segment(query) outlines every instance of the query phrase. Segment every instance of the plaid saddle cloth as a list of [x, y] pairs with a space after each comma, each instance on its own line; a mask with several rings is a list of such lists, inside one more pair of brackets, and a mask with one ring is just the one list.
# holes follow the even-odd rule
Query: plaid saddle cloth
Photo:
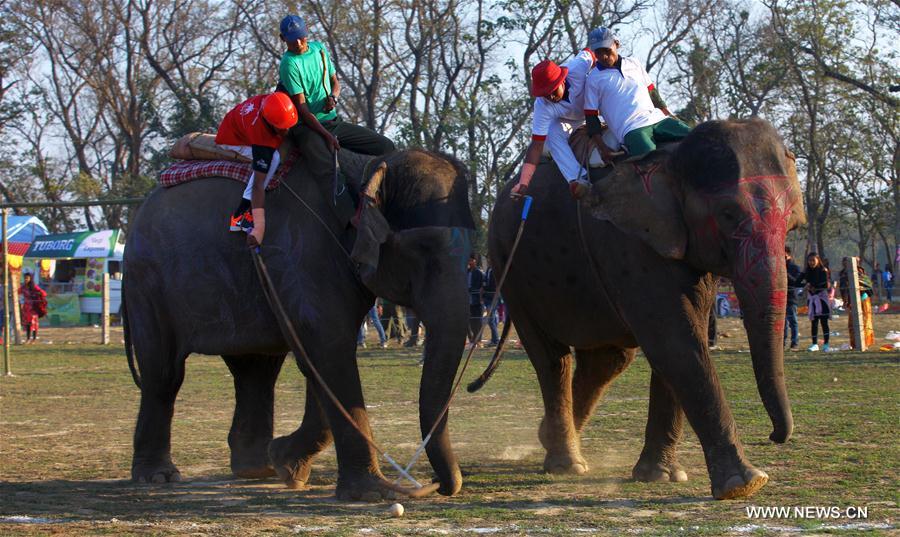
[[[233, 179], [246, 184], [249, 180], [252, 171], [250, 163], [225, 160], [179, 160], [159, 173], [159, 184], [167, 188], [198, 179], [214, 177], [223, 177]], [[292, 167], [299, 154], [295, 151], [290, 153], [288, 157], [280, 164], [266, 190], [271, 190], [278, 186], [283, 177]]]

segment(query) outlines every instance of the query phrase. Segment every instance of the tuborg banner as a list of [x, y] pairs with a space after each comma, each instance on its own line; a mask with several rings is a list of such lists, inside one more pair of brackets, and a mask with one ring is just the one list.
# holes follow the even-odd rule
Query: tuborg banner
[[45, 259], [58, 258], [97, 258], [120, 257], [124, 245], [118, 244], [120, 230], [104, 230], [94, 232], [90, 231], [62, 234], [56, 234], [46, 235], [35, 238], [24, 257]]

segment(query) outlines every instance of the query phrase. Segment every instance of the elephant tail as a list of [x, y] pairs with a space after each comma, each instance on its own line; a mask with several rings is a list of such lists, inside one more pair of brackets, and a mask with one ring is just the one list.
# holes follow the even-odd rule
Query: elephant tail
[[502, 331], [500, 339], [496, 347], [491, 360], [483, 373], [475, 380], [468, 384], [467, 389], [468, 393], [473, 393], [482, 388], [485, 383], [489, 380], [499, 365], [501, 360], [504, 347], [513, 324], [511, 319], [507, 318]]
[[138, 388], [142, 388], [140, 375], [136, 367], [134, 356], [134, 348], [132, 343], [128, 321], [128, 316], [126, 307], [125, 294], [123, 289], [121, 307], [121, 315], [124, 335], [125, 347], [129, 369], [130, 369], [133, 380]]

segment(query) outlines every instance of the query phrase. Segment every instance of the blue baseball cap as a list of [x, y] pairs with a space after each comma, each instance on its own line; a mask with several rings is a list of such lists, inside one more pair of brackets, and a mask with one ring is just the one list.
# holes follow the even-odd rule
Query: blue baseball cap
[[612, 48], [613, 44], [617, 42], [618, 38], [612, 30], [604, 27], [598, 27], [589, 32], [588, 40], [589, 44], [588, 46], [592, 51], [600, 48]]
[[308, 33], [307, 26], [303, 18], [295, 15], [288, 15], [281, 20], [280, 27], [280, 32], [286, 41], [293, 41], [307, 37]]

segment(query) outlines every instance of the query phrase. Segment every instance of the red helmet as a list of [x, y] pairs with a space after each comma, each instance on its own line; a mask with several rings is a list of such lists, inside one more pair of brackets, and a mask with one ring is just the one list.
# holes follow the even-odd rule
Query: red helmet
[[535, 66], [532, 71], [532, 87], [531, 92], [533, 97], [546, 97], [556, 89], [564, 82], [568, 73], [568, 68], [559, 66], [551, 60], [544, 60]]
[[276, 128], [283, 129], [288, 129], [294, 126], [298, 120], [298, 113], [289, 96], [281, 92], [276, 92], [266, 97], [262, 105], [262, 114], [266, 121]]

